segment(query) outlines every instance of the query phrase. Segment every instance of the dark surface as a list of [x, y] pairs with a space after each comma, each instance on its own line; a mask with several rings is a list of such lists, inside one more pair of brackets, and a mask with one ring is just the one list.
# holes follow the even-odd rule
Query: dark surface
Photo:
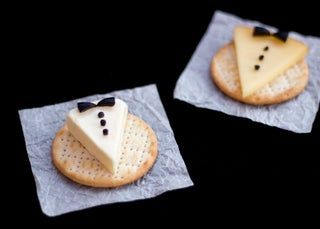
[[[320, 142], [320, 121], [319, 112], [311, 134], [297, 134], [214, 111], [196, 108], [190, 105], [172, 98], [176, 81], [186, 65], [207, 27], [215, 10], [219, 9], [233, 13], [242, 17], [257, 20], [287, 30], [294, 30], [303, 34], [320, 36], [320, 26], [313, 26], [317, 9], [312, 2], [279, 6], [276, 2], [259, 2], [246, 4], [229, 0], [225, 1], [197, 1], [176, 3], [138, 4], [137, 3], [100, 6], [75, 5], [71, 6], [61, 5], [42, 6], [40, 10], [32, 5], [18, 6], [15, 29], [18, 34], [14, 39], [17, 50], [16, 57], [21, 64], [13, 69], [19, 76], [19, 81], [14, 82], [20, 88], [15, 95], [11, 117], [14, 117], [14, 151], [11, 147], [11, 182], [8, 215], [23, 217], [26, 223], [76, 223], [83, 224], [104, 223], [114, 218], [114, 223], [139, 224], [132, 219], [162, 219], [163, 224], [177, 215], [184, 216], [178, 220], [187, 222], [193, 219], [194, 212], [201, 212], [208, 207], [212, 212], [216, 223], [221, 216], [247, 214], [251, 217], [259, 215], [262, 210], [271, 207], [273, 213], [278, 214], [289, 209], [294, 210], [298, 204], [314, 203], [317, 199], [312, 193], [319, 191], [312, 185], [317, 183], [320, 175], [319, 154]], [[145, 85], [156, 83], [180, 149], [195, 186], [188, 189], [169, 192], [153, 199], [140, 201], [102, 206], [53, 218], [49, 218], [42, 214], [36, 194], [35, 184], [26, 152], [17, 109], [36, 107], [70, 100], [84, 96]], [[298, 184], [297, 180], [311, 180], [314, 175], [315, 180], [305, 185]], [[213, 220], [202, 216], [204, 222]], [[300, 193], [301, 188], [307, 195]]]

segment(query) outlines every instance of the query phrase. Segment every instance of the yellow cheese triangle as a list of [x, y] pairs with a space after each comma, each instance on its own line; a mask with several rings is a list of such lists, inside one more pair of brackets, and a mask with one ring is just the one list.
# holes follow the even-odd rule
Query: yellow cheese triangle
[[[253, 29], [246, 27], [237, 27], [234, 32], [234, 39], [236, 50], [237, 61], [242, 91], [242, 96], [246, 97], [263, 87], [299, 61], [306, 55], [308, 49], [307, 46], [300, 42], [289, 37], [286, 42], [284, 42], [272, 36], [253, 36]], [[262, 56], [260, 59], [258, 58], [263, 55], [263, 59], [261, 60]], [[255, 65], [259, 65], [259, 67], [255, 67]]]

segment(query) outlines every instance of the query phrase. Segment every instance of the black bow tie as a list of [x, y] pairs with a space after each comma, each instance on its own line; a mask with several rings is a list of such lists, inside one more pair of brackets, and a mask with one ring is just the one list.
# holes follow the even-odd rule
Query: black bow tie
[[286, 42], [286, 41], [288, 37], [288, 32], [283, 31], [279, 31], [275, 33], [272, 33], [268, 30], [264, 28], [260, 27], [254, 27], [253, 36], [273, 36], [279, 39], [284, 42]]
[[89, 109], [100, 106], [114, 106], [115, 104], [115, 98], [113, 97], [109, 97], [111, 98], [107, 98], [103, 99], [96, 104], [89, 102], [80, 102], [77, 104], [79, 112], [83, 112]]

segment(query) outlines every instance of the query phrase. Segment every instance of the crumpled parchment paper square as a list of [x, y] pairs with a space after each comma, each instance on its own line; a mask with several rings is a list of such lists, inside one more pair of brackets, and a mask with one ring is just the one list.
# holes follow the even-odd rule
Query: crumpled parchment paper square
[[[99, 205], [112, 203], [129, 201], [154, 197], [162, 193], [170, 190], [188, 187], [193, 185], [184, 162], [182, 158], [156, 87], [155, 85], [151, 85], [142, 87], [114, 92], [101, 95], [94, 95], [72, 101], [62, 103], [38, 108], [20, 110], [19, 113], [24, 135], [28, 155], [36, 185], [38, 198], [43, 212], [49, 216], [54, 216]], [[63, 176], [53, 165], [51, 157], [51, 144], [56, 133], [64, 124], [68, 111], [76, 107], [77, 102], [98, 100], [109, 96], [114, 96], [123, 100], [128, 104], [129, 112], [141, 118], [149, 124], [156, 133], [158, 140], [158, 157], [153, 167], [144, 177], [132, 184], [114, 189], [92, 188], [80, 185]]]
[[220, 111], [230, 115], [248, 118], [254, 121], [263, 123], [272, 126], [299, 133], [306, 133], [311, 132], [313, 123], [319, 106], [320, 94], [320, 38], [309, 36], [303, 36], [294, 32], [290, 32], [290, 36], [302, 41], [309, 45], [309, 52], [307, 56], [307, 60], [309, 67], [309, 81], [305, 91], [295, 98], [287, 102], [278, 105], [260, 106], [245, 105], [230, 98], [223, 94], [214, 84], [210, 76], [210, 67], [211, 61], [218, 49], [233, 40], [233, 34], [234, 28], [238, 25], [243, 25], [254, 26], [259, 25], [272, 30], [274, 28], [255, 21], [244, 20], [240, 18], [217, 10], [208, 28], [186, 68], [178, 79], [174, 93], [174, 98], [187, 102], [198, 107]]

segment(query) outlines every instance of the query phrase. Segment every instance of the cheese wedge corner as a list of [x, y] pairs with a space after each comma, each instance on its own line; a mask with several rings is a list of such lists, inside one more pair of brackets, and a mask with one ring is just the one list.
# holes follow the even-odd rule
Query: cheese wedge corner
[[284, 42], [273, 36], [253, 36], [253, 29], [245, 26], [240, 26], [235, 28], [234, 33], [234, 40], [236, 51], [236, 55], [242, 92], [242, 96], [245, 97], [249, 96], [272, 81], [288, 69], [304, 58], [308, 50], [307, 46], [301, 42], [289, 37], [285, 42]]

